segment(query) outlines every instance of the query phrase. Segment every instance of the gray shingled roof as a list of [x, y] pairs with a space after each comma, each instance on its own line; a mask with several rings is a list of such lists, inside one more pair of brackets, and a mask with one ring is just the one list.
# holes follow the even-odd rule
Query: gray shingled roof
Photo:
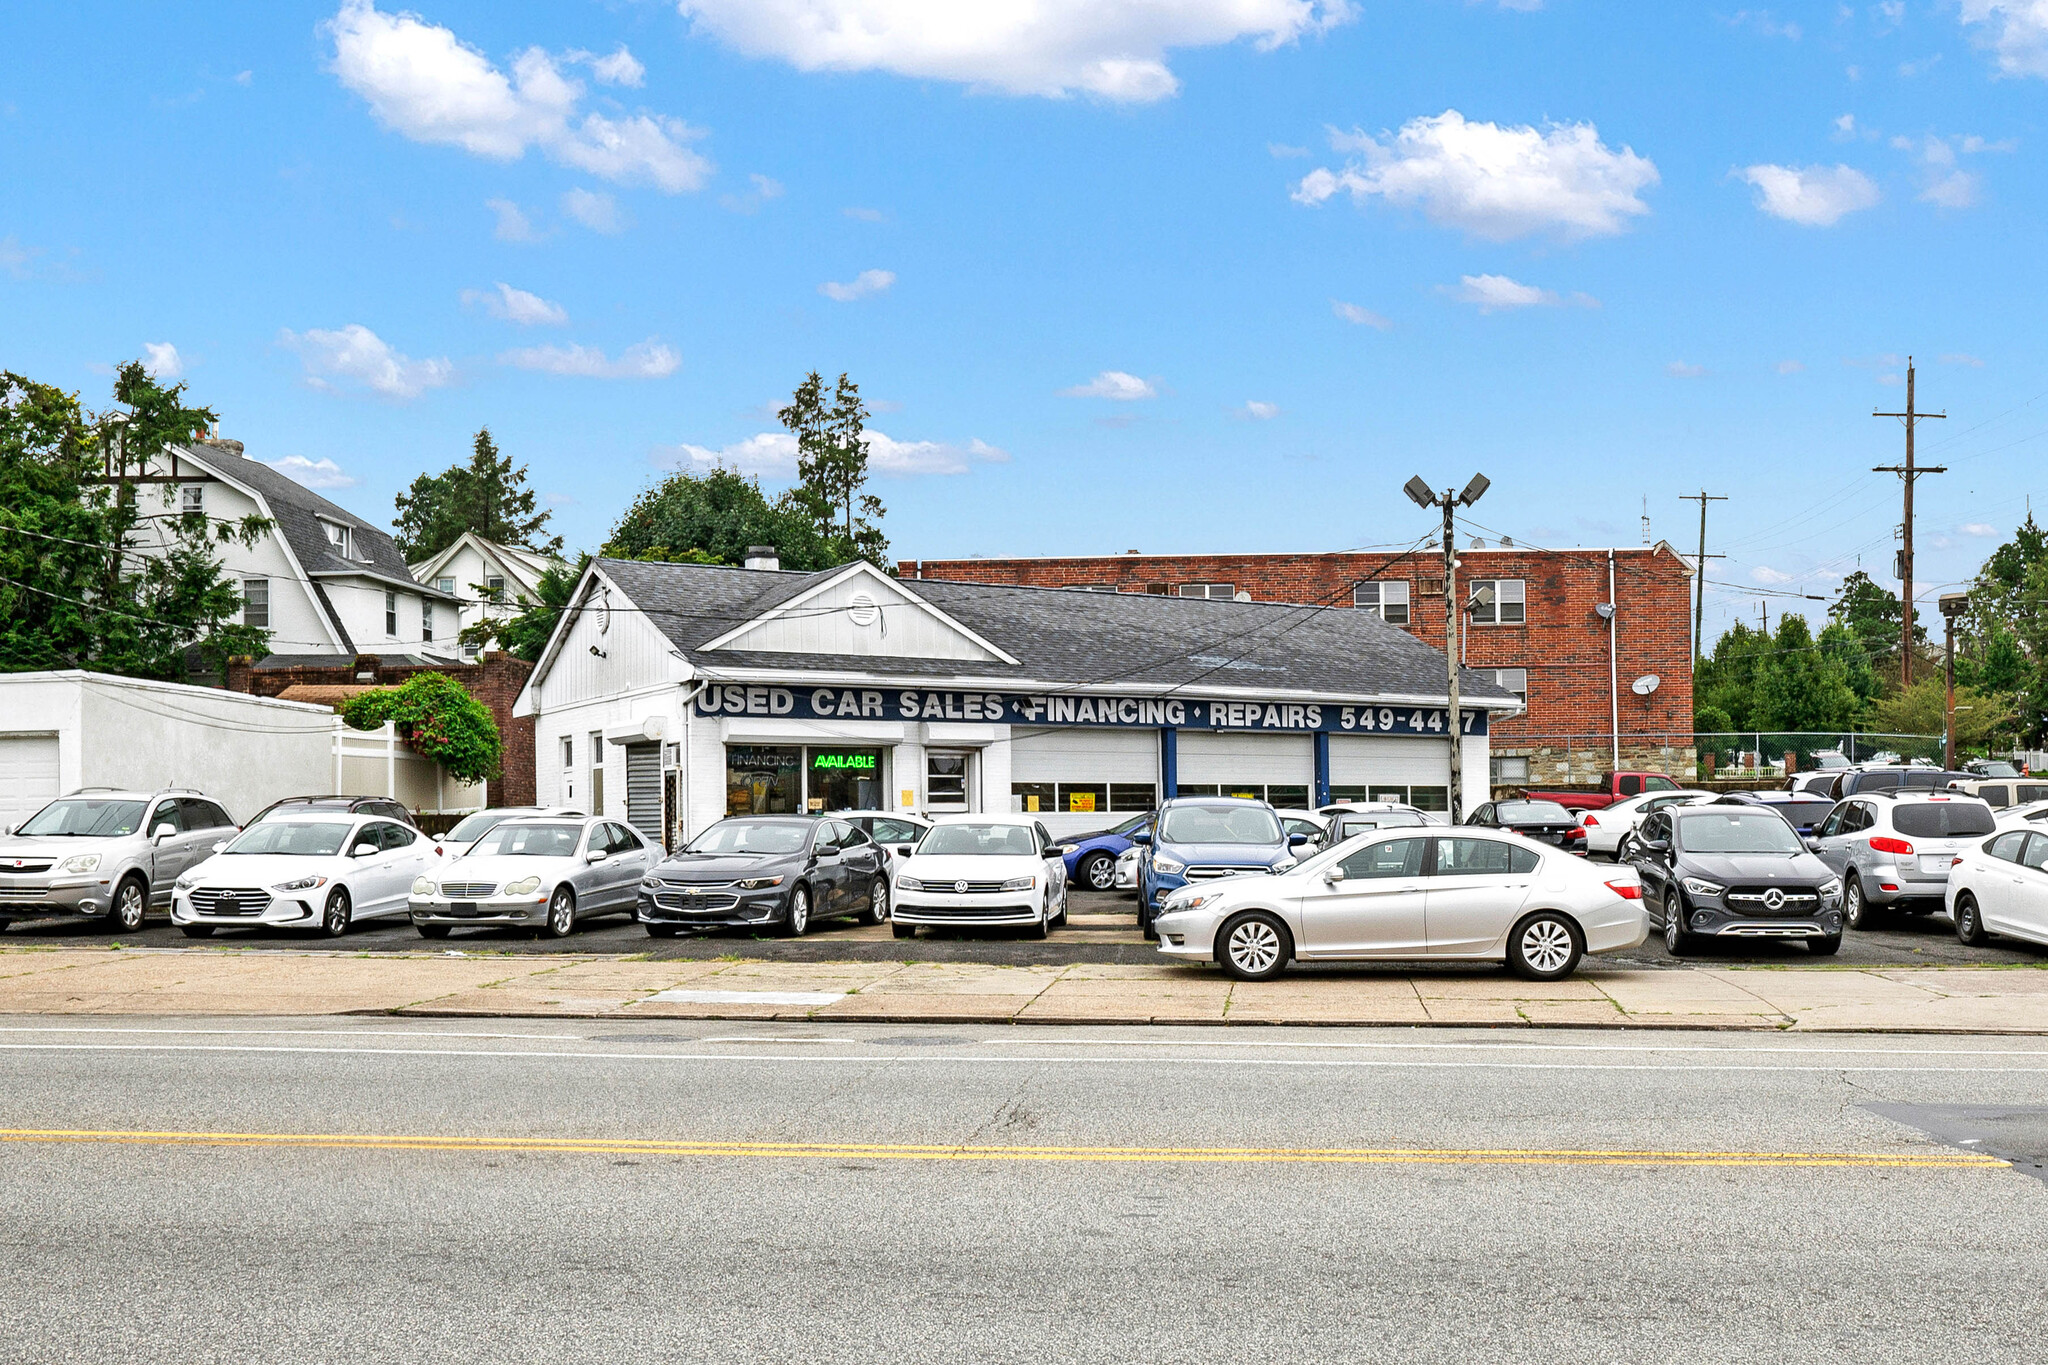
[[[930, 580], [902, 580], [898, 584], [1019, 660], [1019, 665], [929, 659], [896, 659], [721, 650], [704, 652], [702, 646], [840, 571], [810, 574], [602, 559], [595, 563], [695, 666], [715, 675], [721, 667], [881, 673], [928, 677], [971, 676], [1057, 683], [1242, 689], [1335, 696], [1443, 696], [1444, 655], [1369, 611], [1130, 594], [1114, 594]], [[1513, 699], [1486, 675], [1467, 669], [1460, 686], [1473, 701]]]

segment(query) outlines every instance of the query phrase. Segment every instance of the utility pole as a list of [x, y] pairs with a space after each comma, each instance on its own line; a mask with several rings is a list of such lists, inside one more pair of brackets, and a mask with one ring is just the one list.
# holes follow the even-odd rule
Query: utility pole
[[1902, 586], [1901, 690], [1911, 687], [1913, 630], [1915, 616], [1913, 594], [1914, 550], [1913, 543], [1915, 482], [1922, 475], [1948, 472], [1944, 466], [1915, 467], [1915, 437], [1917, 420], [1945, 419], [1946, 413], [1929, 414], [1917, 412], [1915, 406], [1915, 368], [1909, 355], [1907, 370], [1907, 403], [1904, 413], [1873, 412], [1873, 416], [1902, 419], [1905, 431], [1905, 461], [1903, 465], [1874, 467], [1872, 472], [1892, 472], [1901, 476], [1904, 490], [1903, 503], [1902, 544], [1897, 567]]
[[1945, 626], [1944, 662], [1945, 676], [1945, 747], [1944, 768], [1952, 772], [1956, 767], [1956, 720], [1954, 654], [1956, 616], [1968, 610], [1968, 594], [1942, 594], [1938, 602]]
[[1442, 546], [1444, 561], [1444, 598], [1446, 613], [1447, 702], [1448, 776], [1448, 813], [1452, 824], [1462, 821], [1462, 716], [1460, 706], [1461, 663], [1459, 637], [1461, 605], [1456, 579], [1455, 511], [1460, 507], [1475, 504], [1491, 484], [1484, 474], [1476, 474], [1461, 493], [1448, 488], [1439, 495], [1419, 476], [1410, 479], [1402, 491], [1424, 509], [1440, 504], [1443, 511]]
[[1708, 558], [1725, 558], [1721, 555], [1708, 556], [1705, 549], [1708, 502], [1729, 500], [1725, 495], [1707, 495], [1703, 488], [1698, 495], [1681, 495], [1681, 500], [1694, 500], [1700, 503], [1699, 547], [1696, 568], [1697, 579], [1694, 630], [1694, 658], [1696, 666], [1702, 656], [1703, 646], [1702, 638], [1705, 577]]

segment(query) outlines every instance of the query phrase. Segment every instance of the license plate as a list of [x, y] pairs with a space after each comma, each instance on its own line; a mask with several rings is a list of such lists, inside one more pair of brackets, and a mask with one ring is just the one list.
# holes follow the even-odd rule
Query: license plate
[[449, 909], [452, 915], [473, 917], [480, 914], [480, 905], [475, 902], [451, 902]]
[[1950, 869], [1952, 862], [1952, 855], [1943, 854], [1941, 855], [1922, 855], [1919, 860], [1920, 870], [1925, 873], [1945, 873]]

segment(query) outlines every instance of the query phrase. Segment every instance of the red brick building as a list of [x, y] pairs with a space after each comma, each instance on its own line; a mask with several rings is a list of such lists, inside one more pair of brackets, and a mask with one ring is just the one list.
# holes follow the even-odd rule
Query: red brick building
[[[1691, 565], [1669, 546], [1556, 550], [1476, 543], [1459, 551], [1459, 583], [1467, 602], [1484, 586], [1491, 600], [1471, 608], [1462, 651], [1466, 667], [1485, 671], [1527, 700], [1524, 714], [1492, 723], [1492, 749], [1496, 783], [1590, 781], [1619, 763], [1684, 776], [1692, 775]], [[901, 561], [901, 576], [995, 584], [1256, 600], [1373, 611], [1441, 650], [1446, 635], [1441, 551], [1427, 550], [1405, 555], [1382, 553], [1160, 555]], [[1636, 690], [1638, 679], [1658, 679], [1647, 693]], [[1600, 609], [1612, 602], [1611, 621]]]

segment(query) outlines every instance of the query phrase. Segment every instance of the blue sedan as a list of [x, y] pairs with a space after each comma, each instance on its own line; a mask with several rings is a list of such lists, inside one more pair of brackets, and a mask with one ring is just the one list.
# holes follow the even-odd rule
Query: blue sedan
[[1110, 829], [1061, 840], [1068, 850], [1065, 857], [1069, 885], [1092, 891], [1105, 892], [1113, 889], [1117, 857], [1135, 844], [1131, 835], [1150, 830], [1153, 814], [1149, 812], [1134, 816]]

